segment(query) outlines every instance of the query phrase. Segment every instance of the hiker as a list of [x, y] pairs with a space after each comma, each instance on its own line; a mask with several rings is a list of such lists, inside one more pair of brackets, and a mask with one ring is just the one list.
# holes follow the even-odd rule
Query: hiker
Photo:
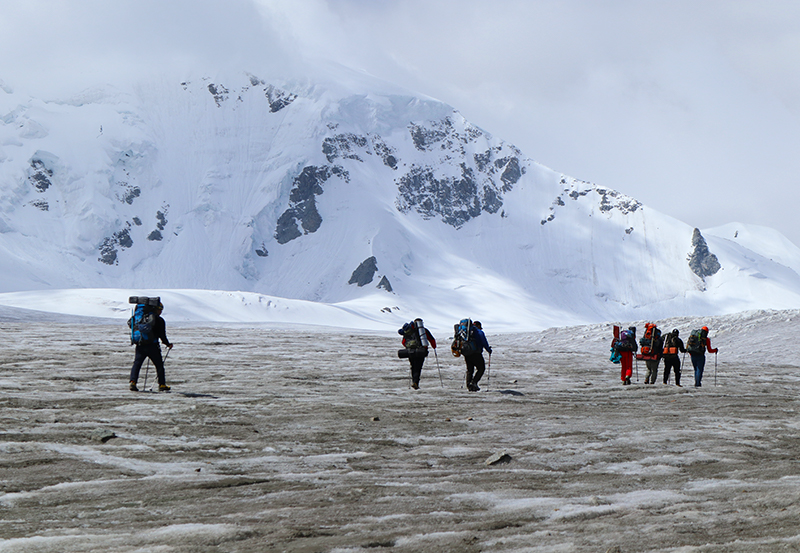
[[416, 318], [413, 322], [405, 323], [402, 328], [398, 330], [398, 334], [403, 335], [402, 343], [405, 348], [405, 353], [401, 349], [400, 355], [408, 358], [410, 363], [411, 376], [413, 389], [419, 389], [419, 384], [424, 361], [428, 354], [428, 345], [436, 350], [436, 342], [434, 337], [424, 326], [421, 318]]
[[695, 383], [695, 387], [701, 387], [705, 363], [705, 352], [717, 354], [718, 348], [711, 349], [710, 339], [708, 335], [709, 330], [707, 326], [703, 326], [700, 330], [694, 330], [687, 341], [686, 348], [690, 355], [691, 361], [694, 368]]
[[469, 353], [465, 353], [464, 357], [466, 365], [466, 383], [468, 391], [480, 391], [478, 384], [485, 371], [485, 361], [481, 352], [485, 349], [491, 358], [492, 349], [489, 345], [484, 333], [482, 330], [482, 325], [480, 321], [474, 321], [472, 324], [472, 330], [470, 340], [475, 346], [474, 351]]
[[681, 361], [678, 352], [686, 353], [686, 349], [682, 340], [679, 336], [679, 329], [674, 329], [664, 337], [663, 344], [662, 355], [664, 362], [664, 369], [663, 384], [668, 384], [671, 371], [674, 371], [675, 377], [675, 383], [677, 387], [682, 387], [680, 383], [681, 375]]
[[663, 342], [660, 330], [652, 323], [645, 324], [645, 331], [644, 336], [640, 339], [641, 351], [637, 358], [645, 361], [647, 371], [645, 381], [645, 385], [654, 385], [657, 377], [658, 367], [662, 352]]
[[[169, 391], [171, 387], [166, 384], [164, 367], [159, 340], [166, 345], [168, 349], [172, 349], [173, 345], [167, 338], [166, 333], [166, 325], [164, 320], [161, 316], [164, 306], [159, 300], [153, 311], [155, 316], [152, 327], [151, 337], [136, 344], [135, 353], [135, 357], [130, 375], [130, 391], [138, 391], [137, 383], [141, 367], [147, 357], [151, 360], [156, 369], [159, 391]], [[132, 326], [133, 318], [128, 321], [129, 326]]]
[[637, 351], [638, 347], [635, 336], [636, 334], [636, 328], [632, 326], [625, 330], [624, 329], [612, 343], [612, 347], [620, 355], [621, 373], [621, 379], [624, 385], [631, 385], [631, 379], [633, 372], [633, 354]]

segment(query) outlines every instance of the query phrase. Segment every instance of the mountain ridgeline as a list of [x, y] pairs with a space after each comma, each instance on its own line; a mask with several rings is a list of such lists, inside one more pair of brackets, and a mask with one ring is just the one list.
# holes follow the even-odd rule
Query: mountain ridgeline
[[376, 313], [437, 307], [447, 313], [473, 313], [485, 302], [507, 307], [510, 317], [540, 321], [586, 322], [638, 315], [659, 316], [726, 310], [732, 295], [743, 296], [739, 308], [769, 307], [779, 288], [785, 301], [794, 302], [800, 292], [800, 254], [792, 246], [761, 253], [757, 239], [739, 240], [760, 230], [742, 226], [702, 232], [616, 191], [559, 174], [531, 160], [513, 146], [472, 125], [448, 105], [348, 73], [334, 86], [306, 81], [272, 81], [244, 73], [217, 79], [157, 80], [123, 91], [107, 85], [77, 96], [48, 102], [0, 87], [0, 266], [8, 276], [1, 291], [85, 287], [153, 289], [186, 288], [251, 291], [275, 296], [327, 302], [366, 301]]

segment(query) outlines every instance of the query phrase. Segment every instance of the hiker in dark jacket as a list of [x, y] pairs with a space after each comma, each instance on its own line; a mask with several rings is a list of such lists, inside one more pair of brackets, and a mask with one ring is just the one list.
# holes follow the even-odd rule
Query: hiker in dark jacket
[[680, 381], [681, 377], [681, 361], [678, 352], [687, 353], [683, 341], [679, 337], [679, 333], [678, 329], [673, 329], [673, 331], [664, 337], [663, 351], [662, 355], [664, 362], [664, 369], [663, 384], [668, 384], [671, 370], [674, 371], [676, 386], [681, 387]]
[[648, 323], [645, 327], [645, 335], [643, 339], [648, 337], [648, 330], [649, 332], [650, 345], [642, 347], [642, 353], [637, 357], [645, 361], [646, 373], [645, 384], [654, 385], [657, 378], [658, 368], [659, 362], [662, 356], [663, 338], [660, 333], [655, 324]]
[[466, 367], [466, 383], [468, 391], [480, 391], [478, 384], [485, 371], [485, 361], [481, 352], [485, 349], [488, 352], [491, 360], [492, 347], [490, 347], [483, 331], [481, 323], [475, 320], [472, 324], [472, 337], [471, 341], [476, 345], [476, 352], [464, 356]]
[[[167, 338], [166, 333], [166, 325], [164, 320], [161, 316], [163, 309], [163, 304], [159, 303], [155, 311], [156, 316], [153, 326], [153, 331], [155, 338], [151, 341], [137, 344], [135, 350], [135, 357], [130, 375], [130, 391], [138, 391], [137, 383], [141, 367], [147, 357], [151, 360], [156, 369], [159, 391], [170, 391], [170, 386], [166, 385], [164, 365], [159, 340], [169, 348], [167, 349], [172, 349], [173, 345]], [[129, 321], [129, 327], [133, 322]]]
[[711, 348], [710, 338], [708, 338], [708, 334], [709, 330], [707, 326], [703, 326], [701, 330], [701, 349], [697, 352], [690, 351], [690, 356], [694, 369], [695, 383], [695, 387], [701, 387], [702, 378], [705, 364], [705, 351], [716, 354], [719, 350], [716, 348]]
[[[428, 346], [425, 345], [426, 341], [433, 349], [436, 349], [436, 343], [435, 339], [428, 329], [423, 326], [423, 322], [421, 318], [417, 318], [412, 322], [404, 324], [402, 328], [398, 330], [398, 334], [403, 335], [402, 344], [408, 351], [408, 357], [410, 364], [412, 383], [412, 389], [419, 389], [419, 384], [424, 361], [428, 354]], [[420, 326], [425, 332], [425, 340], [421, 337]]]

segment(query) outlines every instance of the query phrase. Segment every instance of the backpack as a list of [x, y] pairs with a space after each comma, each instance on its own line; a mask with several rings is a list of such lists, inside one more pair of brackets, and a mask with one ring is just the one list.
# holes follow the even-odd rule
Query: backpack
[[425, 332], [424, 327], [421, 326], [421, 320], [419, 327], [414, 321], [404, 324], [402, 328], [398, 330], [398, 334], [402, 334], [405, 348], [398, 350], [398, 357], [403, 359], [408, 358], [412, 358], [427, 357], [428, 353], [427, 342], [427, 338], [424, 344], [421, 338], [421, 332]]
[[401, 329], [405, 347], [410, 350], [417, 349], [423, 346], [419, 336], [419, 332], [417, 326], [413, 321], [409, 323], [405, 323]]
[[691, 354], [700, 354], [704, 352], [706, 341], [702, 334], [703, 334], [702, 329], [697, 329], [692, 331], [686, 343], [686, 350]]
[[615, 347], [619, 351], [635, 351], [636, 349], [635, 334], [631, 331], [626, 329], [620, 332], [620, 335]]
[[470, 355], [477, 352], [478, 348], [474, 341], [476, 336], [472, 329], [472, 320], [468, 318], [462, 319], [459, 323], [454, 325], [454, 339], [450, 350], [456, 358], [460, 355]]
[[678, 354], [678, 348], [675, 334], [669, 333], [664, 340], [662, 352], [667, 355], [672, 354]]
[[643, 336], [639, 341], [639, 345], [641, 346], [641, 352], [643, 355], [656, 354], [660, 353], [659, 348], [661, 336], [661, 331], [652, 323], [647, 323], [645, 326], [645, 332]]
[[155, 333], [155, 324], [157, 316], [155, 312], [160, 303], [160, 297], [138, 297], [134, 296], [129, 298], [129, 303], [136, 304], [132, 317], [128, 320], [128, 324], [131, 330], [131, 345], [151, 344], [157, 342], [158, 338]]

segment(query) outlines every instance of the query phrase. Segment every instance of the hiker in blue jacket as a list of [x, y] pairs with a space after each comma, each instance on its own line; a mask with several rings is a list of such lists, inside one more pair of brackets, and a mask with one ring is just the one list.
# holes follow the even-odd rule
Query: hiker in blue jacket
[[476, 345], [476, 352], [464, 356], [466, 367], [466, 382], [468, 391], [480, 391], [478, 384], [485, 371], [485, 361], [481, 352], [485, 349], [491, 358], [492, 349], [489, 345], [479, 321], [474, 321], [472, 324], [471, 341]]

